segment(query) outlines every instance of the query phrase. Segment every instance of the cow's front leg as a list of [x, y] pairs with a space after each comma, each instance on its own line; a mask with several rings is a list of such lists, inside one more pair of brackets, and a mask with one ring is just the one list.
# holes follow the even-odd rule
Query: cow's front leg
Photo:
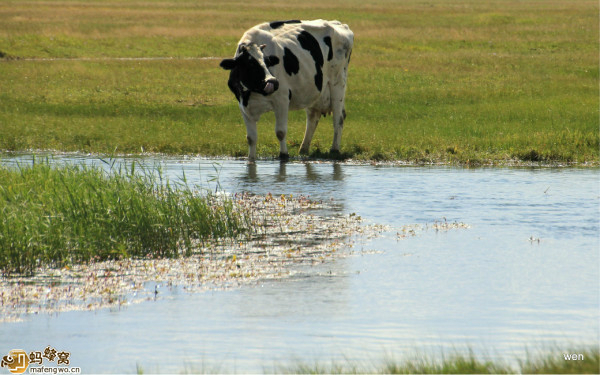
[[246, 126], [247, 134], [247, 140], [249, 148], [248, 158], [248, 162], [254, 162], [256, 159], [256, 154], [257, 134], [257, 121], [250, 118], [247, 115], [243, 114], [243, 118]]
[[286, 136], [287, 135], [288, 110], [287, 106], [281, 106], [277, 109], [275, 111], [276, 122], [275, 127], [275, 132], [280, 144], [280, 150], [279, 159], [285, 161], [289, 160], [289, 154], [287, 148]]

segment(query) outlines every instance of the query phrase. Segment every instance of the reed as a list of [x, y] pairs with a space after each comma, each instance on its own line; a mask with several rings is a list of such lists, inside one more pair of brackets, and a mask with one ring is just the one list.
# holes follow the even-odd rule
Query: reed
[[[284, 365], [277, 365], [272, 368], [266, 367], [262, 368], [264, 373], [290, 374], [598, 374], [600, 370], [600, 353], [597, 346], [569, 348], [570, 353], [580, 353], [582, 360], [565, 360], [564, 354], [568, 353], [555, 349], [549, 354], [540, 353], [533, 355], [527, 355], [526, 359], [517, 361], [518, 365], [512, 365], [502, 360], [492, 360], [479, 357], [471, 351], [466, 354], [456, 353], [436, 355], [420, 355], [412, 359], [398, 360], [389, 358], [379, 361], [369, 361], [365, 363], [358, 363], [352, 360], [308, 363], [304, 361], [298, 361], [294, 364]], [[227, 373], [225, 362], [219, 366], [211, 367], [204, 363], [200, 368], [187, 364], [181, 372], [185, 374], [192, 373]], [[138, 363], [135, 370], [139, 374], [147, 373], [142, 365]]]
[[41, 266], [61, 267], [76, 263], [132, 257], [175, 257], [191, 254], [199, 242], [226, 237], [235, 237], [248, 230], [249, 224], [246, 214], [237, 208], [232, 200], [197, 191], [184, 180], [172, 182], [163, 178], [160, 168], [142, 169], [136, 164], [116, 167], [113, 163], [108, 173], [98, 166], [70, 165], [51, 167], [47, 160], [16, 168], [0, 167], [0, 270], [5, 273], [29, 273]]
[[502, 360], [493, 360], [482, 358], [471, 351], [466, 355], [458, 352], [439, 356], [426, 355], [411, 359], [401, 360], [389, 359], [364, 365], [349, 360], [344, 363], [334, 361], [328, 364], [320, 363], [311, 364], [307, 363], [299, 363], [295, 365], [279, 367], [273, 371], [277, 373], [314, 374], [360, 374], [364, 373], [381, 374], [597, 374], [600, 369], [600, 357], [598, 347], [574, 348], [568, 353], [580, 353], [580, 360], [565, 360], [565, 352], [555, 349], [551, 353], [528, 355], [524, 360], [517, 360], [518, 365], [512, 365]]

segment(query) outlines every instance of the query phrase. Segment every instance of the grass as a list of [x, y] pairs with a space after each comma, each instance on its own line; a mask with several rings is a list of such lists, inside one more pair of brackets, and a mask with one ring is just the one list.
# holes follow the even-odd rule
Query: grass
[[135, 163], [128, 167], [113, 167], [108, 174], [98, 167], [76, 166], [52, 167], [47, 161], [17, 168], [0, 167], [0, 273], [30, 273], [40, 266], [67, 266], [74, 263], [134, 257], [175, 257], [190, 254], [198, 242], [223, 237], [234, 237], [248, 229], [248, 223], [244, 215], [235, 209], [232, 201], [207, 195], [200, 195], [183, 181], [176, 183], [164, 181], [159, 170], [136, 170]]
[[[158, 152], [162, 153], [246, 156], [245, 128], [234, 99], [226, 85], [227, 73], [218, 67], [218, 60], [184, 59], [232, 56], [237, 41], [247, 28], [267, 20], [298, 18], [339, 19], [350, 25], [356, 36], [350, 69], [346, 107], [348, 115], [342, 142], [342, 157], [369, 160], [396, 160], [468, 164], [513, 162], [575, 163], [599, 165], [600, 155], [598, 76], [599, 64], [598, 2], [587, 0], [561, 0], [546, 2], [504, 0], [480, 1], [375, 1], [365, 4], [359, 0], [323, 2], [312, 0], [300, 4], [281, 1], [259, 1], [246, 4], [230, 1], [96, 1], [67, 0], [59, 4], [38, 0], [27, 2], [0, 2], [0, 97], [0, 150], [46, 149], [108, 153]], [[258, 155], [265, 158], [279, 155], [271, 113], [259, 123]], [[314, 138], [311, 157], [327, 157], [332, 138], [331, 117], [325, 118]], [[302, 111], [291, 113], [288, 137], [291, 155], [296, 156], [303, 136], [305, 116]], [[110, 60], [117, 57], [176, 57], [171, 60]], [[85, 58], [89, 60], [30, 61], [16, 58]]]
[[308, 374], [361, 374], [365, 373], [396, 374], [513, 374], [517, 373], [526, 374], [597, 374], [600, 370], [600, 355], [597, 347], [572, 352], [582, 354], [584, 359], [576, 361], [565, 360], [562, 353], [557, 353], [530, 357], [523, 361], [519, 361], [518, 368], [503, 362], [478, 358], [472, 351], [467, 355], [457, 353], [437, 359], [426, 357], [401, 361], [389, 359], [378, 365], [360, 365], [349, 362], [345, 364], [333, 363], [328, 365], [318, 364], [299, 364], [295, 366], [279, 368], [276, 372], [281, 373]]
[[[288, 374], [361, 374], [365, 373], [374, 374], [513, 374], [517, 373], [526, 374], [598, 374], [600, 370], [600, 352], [597, 347], [589, 347], [585, 349], [573, 349], [568, 353], [578, 353], [583, 355], [583, 360], [572, 361], [563, 359], [566, 352], [555, 350], [550, 354], [527, 355], [527, 359], [518, 361], [518, 366], [510, 365], [503, 361], [484, 359], [479, 358], [471, 351], [467, 354], [454, 353], [448, 356], [442, 354], [440, 359], [429, 356], [421, 356], [417, 358], [400, 361], [393, 359], [386, 359], [378, 363], [372, 363], [365, 365], [354, 363], [349, 360], [344, 363], [334, 361], [328, 364], [320, 363], [297, 363], [293, 365], [284, 365], [273, 368], [272, 373]], [[223, 368], [216, 368], [214, 372], [205, 368], [199, 369], [187, 365], [182, 373], [223, 373]], [[138, 374], [142, 374], [146, 371], [139, 363], [136, 368]], [[264, 373], [271, 373], [266, 367]]]

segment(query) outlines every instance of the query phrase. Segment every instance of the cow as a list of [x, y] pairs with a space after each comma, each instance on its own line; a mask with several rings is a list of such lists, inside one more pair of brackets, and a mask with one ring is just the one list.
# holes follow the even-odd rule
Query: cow
[[239, 107], [246, 126], [249, 150], [248, 159], [251, 163], [256, 157], [257, 131], [257, 122], [262, 114], [271, 111], [276, 115], [275, 132], [280, 145], [279, 158], [284, 161], [289, 159], [286, 141], [288, 116], [288, 111], [305, 109], [307, 117], [305, 134], [300, 149], [300, 154], [306, 155], [319, 120], [322, 115], [332, 113], [334, 133], [331, 153], [339, 153], [343, 126], [346, 115], [344, 103], [349, 62], [351, 57], [354, 35], [348, 26], [337, 21], [314, 20], [310, 21], [289, 20], [262, 23], [246, 31], [239, 42], [234, 57], [230, 59], [223, 59], [219, 65], [224, 69], [230, 71], [228, 85], [239, 103]]

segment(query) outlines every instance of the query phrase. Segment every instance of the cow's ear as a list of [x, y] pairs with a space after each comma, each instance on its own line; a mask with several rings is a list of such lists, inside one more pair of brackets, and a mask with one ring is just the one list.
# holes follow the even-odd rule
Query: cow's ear
[[278, 57], [274, 55], [270, 55], [270, 56], [265, 57], [265, 63], [267, 67], [270, 67], [278, 64], [280, 60], [279, 59]]
[[221, 61], [220, 65], [223, 69], [227, 70], [231, 70], [235, 68], [237, 64], [235, 59], [225, 59]]

